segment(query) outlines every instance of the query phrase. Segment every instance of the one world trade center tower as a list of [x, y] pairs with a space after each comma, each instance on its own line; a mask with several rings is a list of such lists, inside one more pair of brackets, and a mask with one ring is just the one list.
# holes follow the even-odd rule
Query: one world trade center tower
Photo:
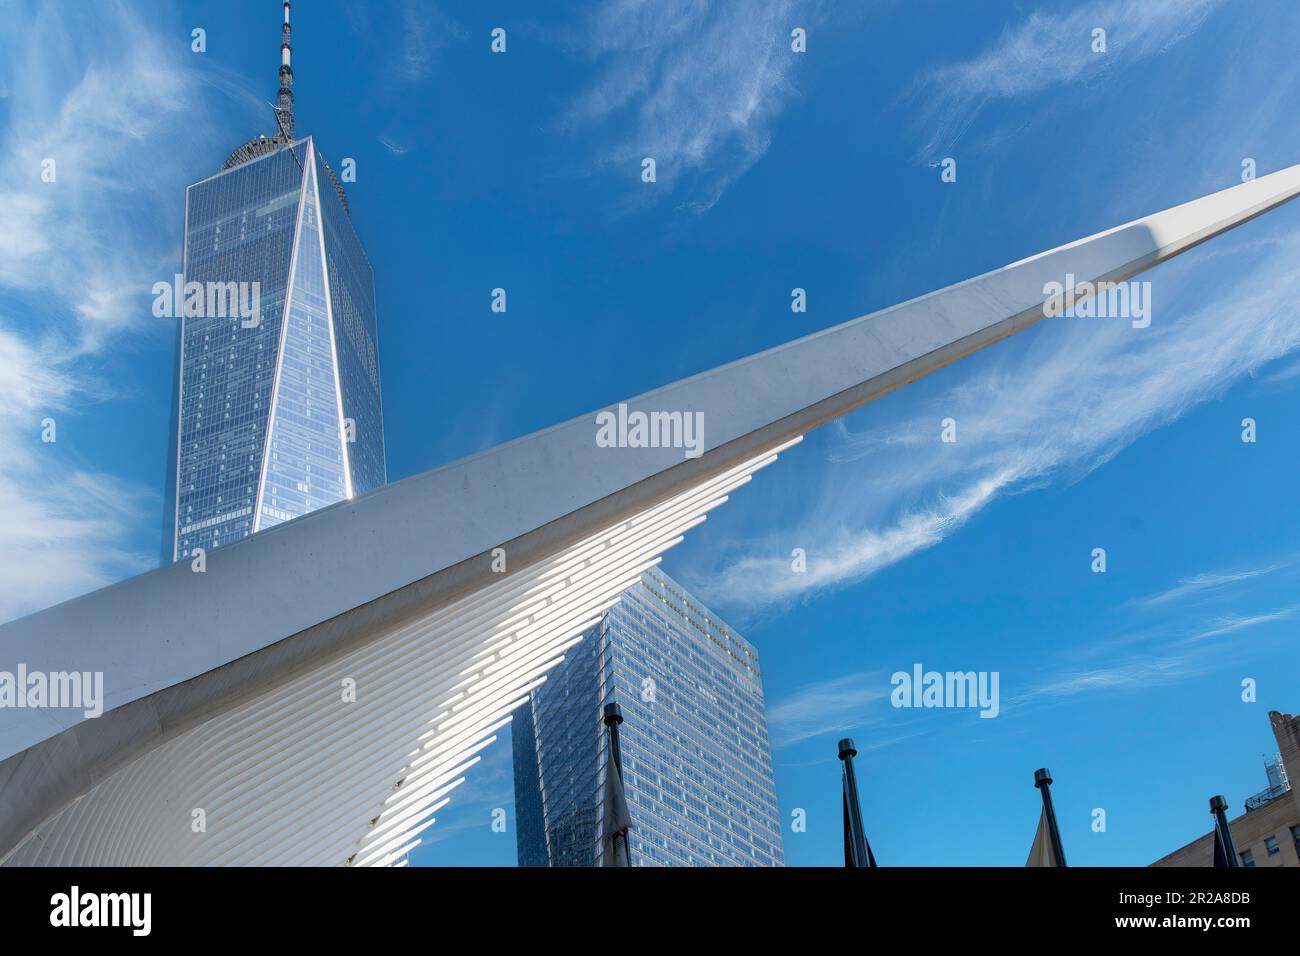
[[[284, 3], [275, 134], [252, 139], [234, 151], [217, 174], [187, 187], [183, 261], [184, 289], [196, 297], [180, 310], [179, 352], [163, 549], [164, 564], [209, 549], [379, 487], [386, 479], [373, 272], [352, 226], [343, 187], [309, 136], [295, 139], [288, 1]], [[219, 307], [237, 300], [255, 310]]]

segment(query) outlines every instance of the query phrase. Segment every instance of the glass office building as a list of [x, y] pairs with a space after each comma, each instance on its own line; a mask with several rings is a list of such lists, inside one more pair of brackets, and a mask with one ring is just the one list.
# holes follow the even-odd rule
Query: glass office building
[[[188, 307], [177, 306], [180, 325], [167, 511], [170, 534], [164, 533], [163, 562], [180, 559], [197, 546], [206, 550], [383, 485], [386, 479], [373, 274], [350, 220], [344, 189], [309, 137], [293, 138], [288, 8], [285, 3], [277, 135], [252, 140], [233, 152], [219, 173], [187, 188], [182, 271]], [[229, 307], [230, 301], [258, 305], [255, 314]]]
[[620, 732], [625, 790], [632, 821], [630, 840], [633, 866], [781, 866], [783, 854], [758, 656], [752, 646], [669, 577], [654, 568], [588, 633], [514, 715], [513, 739], [518, 857], [520, 866], [600, 866], [603, 792], [608, 746], [602, 715], [605, 703], [618, 702], [624, 717]]

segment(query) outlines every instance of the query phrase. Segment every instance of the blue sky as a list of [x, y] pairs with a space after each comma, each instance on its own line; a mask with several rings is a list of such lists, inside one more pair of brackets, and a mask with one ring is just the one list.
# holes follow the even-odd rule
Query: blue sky
[[[1129, 0], [1083, 3], [643, 3], [316, 3], [293, 13], [298, 131], [312, 134], [333, 164], [356, 159], [349, 205], [376, 272], [389, 477], [396, 480], [623, 398], [1240, 181], [1245, 157], [1263, 174], [1300, 160], [1300, 64], [1291, 48], [1300, 13], [1293, 3]], [[1038, 816], [1032, 770], [1048, 765], [1072, 864], [1146, 864], [1208, 829], [1207, 796], [1222, 791], [1234, 806], [1265, 785], [1260, 756], [1273, 748], [1265, 711], [1300, 707], [1294, 636], [1300, 615], [1300, 515], [1296, 507], [1300, 206], [1288, 206], [1151, 272], [1153, 324], [1054, 319], [811, 435], [690, 535], [664, 566], [745, 632], [762, 653], [788, 862], [835, 865], [841, 851], [836, 738], [855, 736], [869, 837], [882, 864], [1023, 864]], [[149, 568], [158, 550], [174, 328], [150, 315], [150, 287], [179, 266], [184, 185], [213, 173], [234, 146], [268, 127], [278, 44], [277, 3], [66, 3], [0, 8], [0, 405], [0, 619], [14, 617]], [[508, 738], [491, 748], [411, 861], [420, 864], [513, 864], [514, 835], [491, 832], [491, 808], [512, 806]], [[889, 675], [918, 663], [935, 670], [999, 671], [1002, 713], [891, 708]], [[788, 51], [793, 27], [808, 29], [808, 53]], [[959, 422], [956, 445], [937, 441], [943, 418]], [[489, 311], [492, 288], [507, 288], [509, 312]], [[58, 421], [58, 443], [38, 441], [44, 417]], [[507, 53], [489, 53], [492, 28], [507, 30]], [[658, 183], [640, 182], [643, 156], [656, 158]], [[1107, 549], [1108, 572], [1090, 573], [1092, 548]], [[808, 312], [789, 310], [794, 286], [808, 290]], [[790, 573], [794, 547], [807, 550], [808, 573]], [[807, 810], [807, 833], [788, 832], [793, 809]], [[1107, 53], [1091, 53], [1092, 28], [1107, 29]], [[1242, 418], [1258, 421], [1258, 442], [1240, 441]], [[940, 182], [943, 158], [957, 159], [957, 182]], [[207, 30], [207, 52], [190, 51], [193, 28]], [[40, 182], [45, 157], [57, 159], [57, 182]], [[1258, 702], [1240, 700], [1246, 677], [1258, 680]], [[1107, 832], [1091, 832], [1092, 809], [1106, 810]]]

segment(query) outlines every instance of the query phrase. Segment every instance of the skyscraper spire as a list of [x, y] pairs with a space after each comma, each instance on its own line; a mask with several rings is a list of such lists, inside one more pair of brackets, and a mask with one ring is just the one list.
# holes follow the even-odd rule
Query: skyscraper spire
[[289, 0], [283, 0], [283, 15], [281, 53], [281, 64], [279, 68], [279, 87], [277, 107], [279, 127], [285, 139], [291, 141], [293, 137], [294, 120], [292, 87], [293, 77], [291, 62], [291, 45], [290, 4]]
[[[277, 126], [270, 135], [262, 134], [246, 142], [231, 153], [220, 168], [225, 171], [285, 148], [294, 142], [295, 126], [293, 84], [291, 57], [290, 1], [282, 0], [283, 15], [278, 98], [273, 108]], [[348, 204], [342, 185], [329, 165], [321, 158], [324, 169], [346, 213]], [[295, 158], [301, 167], [303, 161], [295, 152]]]
[[[273, 152], [293, 142], [295, 121], [294, 111], [293, 76], [291, 57], [290, 1], [282, 0], [283, 15], [280, 50], [279, 85], [277, 100], [273, 107], [276, 127], [269, 137], [263, 134], [247, 142], [232, 152], [222, 167], [223, 171]], [[336, 189], [342, 189], [336, 183]]]

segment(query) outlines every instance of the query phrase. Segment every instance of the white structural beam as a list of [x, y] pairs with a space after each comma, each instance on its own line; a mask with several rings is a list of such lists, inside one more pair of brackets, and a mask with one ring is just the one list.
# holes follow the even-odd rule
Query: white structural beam
[[[12, 710], [0, 724], [0, 855], [29, 862], [258, 862], [389, 863], [406, 851], [486, 740], [580, 630], [736, 484], [803, 433], [1041, 319], [1048, 283], [1121, 281], [1293, 198], [1300, 189], [1300, 167], [1293, 167], [1014, 263], [1001, 269], [628, 400], [627, 412], [702, 415], [700, 455], [687, 458], [681, 448], [600, 447], [596, 440], [601, 410], [274, 528], [209, 553], [203, 574], [181, 562], [0, 627], [0, 670], [103, 672], [108, 712], [87, 720], [76, 710]], [[187, 822], [195, 809], [205, 810], [208, 831], [196, 841]], [[356, 680], [357, 703], [339, 703], [343, 678]], [[494, 549], [502, 549], [508, 572], [494, 571]]]
[[[775, 455], [764, 455], [596, 534], [514, 575], [499, 575], [490, 586], [387, 632], [342, 658], [298, 677], [199, 725], [130, 762], [47, 822], [6, 861], [17, 865], [315, 864], [368, 865], [393, 863], [405, 852], [518, 704], [571, 645], [663, 552]], [[355, 702], [343, 700], [344, 680], [355, 686]]]

